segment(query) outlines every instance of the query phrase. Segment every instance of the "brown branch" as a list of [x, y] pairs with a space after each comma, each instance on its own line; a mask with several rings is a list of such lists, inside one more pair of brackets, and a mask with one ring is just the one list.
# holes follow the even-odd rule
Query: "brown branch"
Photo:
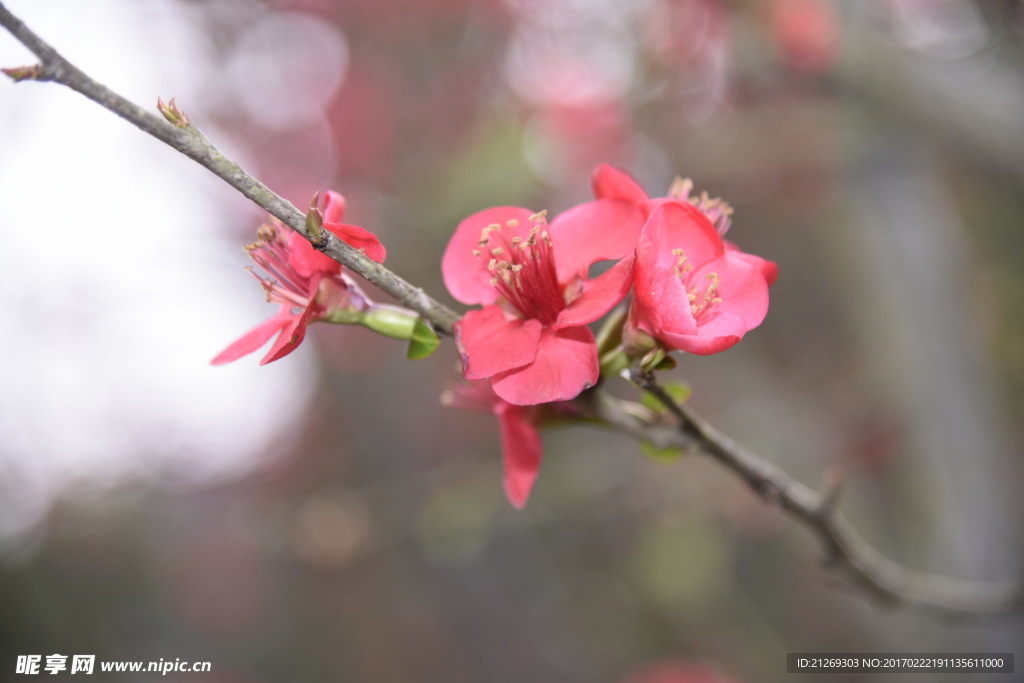
[[[650, 374], [634, 372], [633, 380], [659, 399], [678, 421], [677, 426], [660, 423], [655, 416], [595, 389], [582, 395], [577, 402], [587, 414], [621, 432], [660, 447], [676, 446], [706, 452], [735, 474], [769, 504], [795, 517], [819, 537], [826, 551], [826, 562], [846, 575], [856, 587], [885, 604], [903, 604], [931, 610], [950, 616], [977, 616], [1024, 611], [1024, 591], [1016, 584], [985, 584], [920, 573], [897, 564], [878, 554], [860, 538], [849, 522], [836, 511], [842, 481], [838, 478], [824, 496], [796, 481], [775, 466], [731, 440], [672, 399]], [[14, 80], [54, 81], [75, 90], [202, 165], [274, 216], [308, 239], [305, 215], [218, 151], [196, 126], [178, 111], [175, 125], [142, 109], [84, 74], [11, 14], [0, 1], [0, 24], [38, 57], [41, 64], [4, 70]], [[327, 233], [327, 243], [314, 243], [317, 248], [424, 316], [440, 332], [450, 335], [459, 315], [398, 276]]]
[[[830, 477], [823, 495], [792, 478], [774, 465], [729, 438], [672, 398], [655, 380], [651, 373], [631, 372], [633, 382], [657, 398], [677, 420], [674, 444], [687, 448], [696, 448], [710, 456], [736, 475], [768, 505], [781, 510], [799, 521], [817, 536], [825, 552], [824, 564], [845, 576], [853, 586], [882, 604], [911, 606], [951, 617], [967, 617], [1024, 612], [1024, 586], [1014, 582], [992, 583], [969, 581], [915, 571], [882, 556], [862, 539], [848, 520], [836, 511], [843, 478], [837, 473]], [[598, 402], [598, 416], [618, 430], [631, 435], [643, 434], [646, 429], [630, 416], [622, 416], [614, 404]], [[657, 424], [663, 445], [667, 445], [664, 424]]]
[[[90, 99], [207, 168], [252, 201], [308, 239], [305, 215], [287, 200], [276, 194], [215, 148], [205, 134], [191, 122], [181, 126], [173, 125], [133, 103], [94, 80], [68, 61], [12, 14], [0, 2], [0, 24], [39, 58], [40, 65], [8, 70], [7, 74], [16, 80], [52, 81], [66, 86]], [[327, 232], [327, 240], [314, 245], [329, 256], [382, 289], [406, 306], [418, 312], [440, 332], [450, 335], [459, 315], [391, 271], [362, 254]]]

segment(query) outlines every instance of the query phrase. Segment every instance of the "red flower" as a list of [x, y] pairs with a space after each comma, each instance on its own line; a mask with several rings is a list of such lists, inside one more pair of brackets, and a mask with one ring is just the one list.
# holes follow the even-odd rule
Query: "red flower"
[[503, 451], [504, 476], [503, 481], [506, 497], [514, 507], [521, 508], [525, 506], [537, 476], [542, 458], [543, 446], [537, 427], [540, 408], [536, 406], [522, 406], [509, 403], [496, 395], [487, 382], [472, 382], [459, 385], [443, 394], [441, 399], [444, 404], [467, 410], [494, 415], [498, 419]]
[[[712, 198], [704, 191], [698, 196], [691, 196], [694, 184], [688, 179], [677, 179], [670, 188], [668, 197], [660, 198], [650, 198], [640, 185], [627, 173], [607, 164], [601, 164], [593, 173], [593, 189], [595, 196], [600, 200], [616, 199], [630, 204], [642, 213], [645, 221], [654, 209], [664, 204], [689, 204], [700, 210], [713, 225], [718, 234], [723, 237], [731, 226], [732, 207], [719, 198]], [[755, 255], [743, 252], [732, 242], [724, 241], [725, 247], [734, 256], [755, 265], [761, 269], [769, 285], [774, 283], [778, 275], [778, 268], [776, 264]]]
[[640, 330], [661, 342], [665, 347], [702, 355], [717, 353], [730, 347], [763, 321], [768, 309], [768, 272], [775, 264], [726, 246], [705, 214], [687, 201], [669, 201], [655, 208], [645, 226], [636, 250], [635, 279], [635, 298], [626, 331]]
[[445, 252], [442, 269], [446, 285], [454, 297], [465, 304], [483, 304], [485, 308], [467, 313], [456, 325], [456, 341], [462, 357], [464, 377], [473, 380], [490, 378], [495, 393], [510, 404], [529, 405], [570, 399], [597, 382], [599, 371], [594, 334], [585, 326], [601, 317], [625, 296], [631, 282], [632, 258], [625, 258], [593, 281], [587, 278], [588, 267], [598, 260], [625, 257], [635, 242], [640, 219], [618, 223], [608, 220], [616, 215], [618, 203], [593, 203], [576, 208], [577, 215], [548, 225], [544, 216], [519, 207], [497, 207], [474, 214], [460, 223]]
[[[369, 304], [357, 286], [342, 272], [340, 264], [314, 249], [301, 235], [277, 223], [262, 226], [257, 233], [259, 240], [246, 246], [250, 256], [270, 277], [262, 278], [249, 269], [266, 290], [268, 302], [280, 303], [277, 313], [231, 344], [211, 361], [212, 366], [232, 362], [259, 349], [277, 333], [277, 339], [261, 361], [261, 366], [290, 354], [303, 341], [308, 323], [344, 315], [349, 311], [364, 311]], [[340, 224], [346, 203], [342, 195], [328, 191], [326, 197], [323, 226], [351, 246], [364, 250], [369, 257], [381, 263], [385, 256], [385, 249], [373, 234], [358, 226]]]

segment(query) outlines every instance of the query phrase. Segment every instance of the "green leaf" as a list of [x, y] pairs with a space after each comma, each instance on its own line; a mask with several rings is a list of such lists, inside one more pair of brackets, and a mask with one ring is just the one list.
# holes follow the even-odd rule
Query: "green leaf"
[[653, 444], [647, 441], [640, 441], [639, 445], [643, 454], [650, 459], [658, 462], [669, 463], [674, 462], [683, 456], [686, 452], [681, 448], [673, 446], [663, 448], [659, 448]]
[[428, 357], [436, 350], [440, 343], [439, 338], [430, 326], [424, 321], [422, 317], [417, 317], [407, 351], [407, 358], [414, 360]]
[[598, 355], [602, 356], [613, 350], [616, 347], [621, 345], [623, 327], [627, 317], [628, 307], [624, 306], [620, 306], [611, 313], [601, 327], [596, 336], [596, 342], [598, 349]]
[[653, 371], [666, 370], [670, 370], [677, 367], [677, 361], [673, 356], [667, 355], [657, 363], [652, 369]]
[[[678, 381], [667, 381], [661, 385], [667, 394], [678, 404], [682, 404], [686, 402], [692, 394], [692, 388], [684, 382]], [[666, 413], [666, 409], [659, 399], [649, 392], [645, 392], [641, 397], [641, 404], [658, 414]]]

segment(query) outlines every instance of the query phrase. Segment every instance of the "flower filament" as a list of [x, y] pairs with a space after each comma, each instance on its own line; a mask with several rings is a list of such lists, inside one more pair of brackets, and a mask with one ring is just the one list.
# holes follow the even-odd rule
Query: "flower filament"
[[248, 256], [272, 277], [261, 277], [250, 267], [246, 269], [259, 280], [267, 295], [267, 301], [286, 304], [302, 308], [309, 304], [308, 277], [303, 277], [290, 262], [288, 241], [282, 234], [280, 229], [275, 224], [265, 224], [258, 229], [256, 241], [245, 246]]
[[[557, 278], [551, 239], [546, 227], [545, 213], [541, 212], [530, 217], [533, 225], [527, 237], [515, 236], [509, 238], [501, 225], [493, 224], [483, 229], [479, 243], [482, 250], [473, 250], [474, 256], [488, 259], [487, 269], [492, 275], [490, 282], [504, 299], [525, 318], [537, 319], [544, 325], [553, 324], [566, 305], [563, 289]], [[516, 228], [519, 222], [513, 219], [506, 222], [508, 228]]]
[[722, 298], [718, 296], [718, 291], [720, 280], [717, 272], [708, 273], [704, 278], [708, 283], [703, 292], [700, 291], [700, 281], [692, 284], [692, 278], [690, 274], [693, 270], [693, 265], [689, 262], [683, 249], [673, 249], [671, 253], [677, 258], [673, 267], [674, 273], [681, 281], [687, 292], [692, 314], [696, 320], [703, 317], [716, 304], [722, 302]]

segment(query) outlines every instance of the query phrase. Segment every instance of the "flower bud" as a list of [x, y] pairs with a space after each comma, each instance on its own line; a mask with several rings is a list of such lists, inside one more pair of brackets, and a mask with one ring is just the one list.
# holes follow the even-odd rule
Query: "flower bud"
[[41, 74], [41, 65], [35, 65], [0, 69], [5, 74], [11, 78], [15, 82], [20, 82], [26, 80], [37, 80]]
[[319, 249], [326, 247], [327, 240], [323, 228], [324, 219], [322, 214], [318, 207], [319, 199], [319, 191], [313, 195], [310, 205], [309, 210], [306, 215], [306, 219], [305, 223], [308, 237], [313, 246]]
[[167, 121], [180, 128], [186, 128], [190, 123], [189, 117], [177, 106], [175, 99], [173, 96], [167, 104], [160, 98], [158, 98], [157, 108]]

